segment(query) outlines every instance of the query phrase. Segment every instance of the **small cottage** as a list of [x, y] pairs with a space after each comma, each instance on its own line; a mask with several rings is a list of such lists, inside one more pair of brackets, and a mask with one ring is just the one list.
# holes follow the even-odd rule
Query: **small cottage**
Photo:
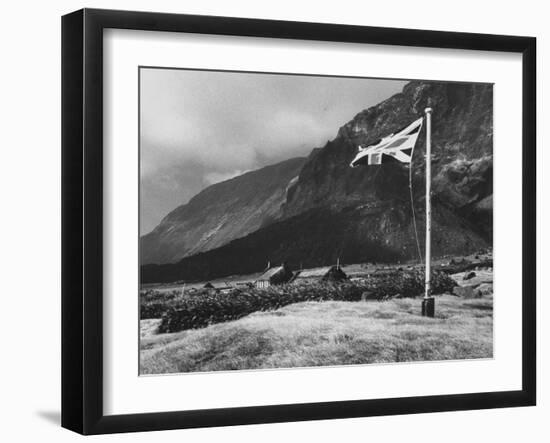
[[213, 285], [210, 281], [203, 286], [203, 289], [206, 289], [210, 291], [214, 291], [217, 293], [222, 293], [222, 294], [231, 292], [234, 288], [234, 287], [226, 283], [225, 285], [220, 285], [222, 284]]
[[254, 286], [258, 288], [266, 288], [272, 285], [284, 284], [290, 281], [293, 277], [293, 273], [289, 267], [285, 264], [275, 267], [270, 267], [254, 282]]
[[312, 283], [322, 281], [340, 281], [345, 280], [348, 278], [340, 266], [327, 266], [323, 267], [315, 268], [300, 271], [292, 282], [297, 284], [306, 283]]

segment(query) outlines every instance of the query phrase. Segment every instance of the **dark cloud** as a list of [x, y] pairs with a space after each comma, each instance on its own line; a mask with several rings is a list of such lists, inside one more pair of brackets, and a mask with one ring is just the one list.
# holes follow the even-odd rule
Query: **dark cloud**
[[206, 186], [287, 158], [307, 155], [313, 148], [322, 146], [336, 135], [338, 128], [362, 110], [377, 103], [402, 89], [404, 81], [220, 72], [162, 69], [142, 69], [140, 86], [141, 114], [141, 233], [147, 233], [171, 210], [188, 200]]

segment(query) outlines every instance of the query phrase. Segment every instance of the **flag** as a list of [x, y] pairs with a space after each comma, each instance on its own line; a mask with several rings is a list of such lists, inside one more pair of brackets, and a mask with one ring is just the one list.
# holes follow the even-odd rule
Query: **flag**
[[380, 165], [387, 159], [391, 157], [403, 163], [410, 163], [413, 150], [423, 124], [423, 118], [420, 118], [402, 129], [385, 137], [366, 147], [359, 146], [359, 151], [350, 164], [351, 168], [361, 165]]

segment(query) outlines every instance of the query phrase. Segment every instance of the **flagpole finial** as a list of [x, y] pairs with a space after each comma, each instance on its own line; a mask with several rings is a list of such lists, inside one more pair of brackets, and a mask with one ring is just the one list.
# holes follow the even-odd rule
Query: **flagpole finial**
[[425, 108], [424, 112], [426, 113], [424, 114], [429, 114], [433, 112], [431, 111], [433, 111], [431, 107], [426, 107], [428, 108]]

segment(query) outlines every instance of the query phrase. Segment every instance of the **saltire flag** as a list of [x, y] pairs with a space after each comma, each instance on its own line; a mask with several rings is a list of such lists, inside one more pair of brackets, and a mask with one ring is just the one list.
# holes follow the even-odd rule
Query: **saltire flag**
[[404, 163], [410, 163], [411, 161], [413, 150], [423, 124], [423, 118], [420, 118], [402, 129], [385, 137], [366, 147], [359, 146], [359, 151], [350, 164], [351, 168], [361, 165], [380, 165], [386, 160], [392, 158]]

